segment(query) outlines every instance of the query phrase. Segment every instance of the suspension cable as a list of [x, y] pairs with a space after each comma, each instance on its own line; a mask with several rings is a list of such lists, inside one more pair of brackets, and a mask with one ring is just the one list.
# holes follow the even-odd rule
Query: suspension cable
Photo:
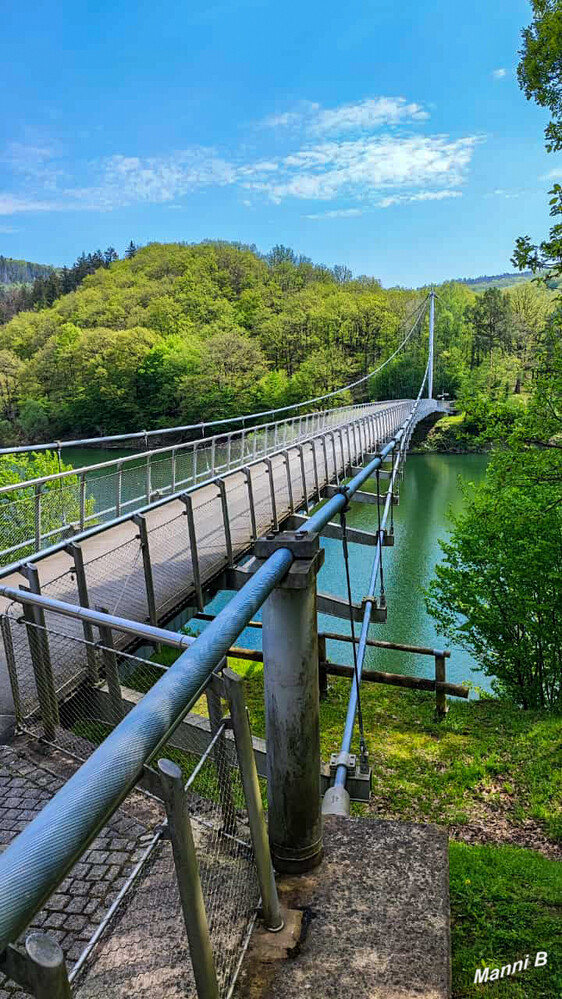
[[149, 436], [160, 436], [169, 433], [183, 433], [188, 431], [206, 429], [217, 426], [235, 424], [241, 422], [244, 427], [245, 421], [300, 409], [338, 396], [370, 380], [387, 366], [405, 346], [418, 328], [420, 321], [424, 314], [428, 296], [426, 297], [405, 320], [405, 323], [415, 315], [413, 323], [405, 337], [389, 357], [376, 368], [360, 378], [338, 389], [317, 397], [274, 409], [211, 421], [204, 421], [194, 424], [101, 437], [65, 441], [51, 442], [46, 444], [24, 445], [11, 448], [0, 448], [0, 455], [61, 449], [59, 448], [86, 444], [102, 444], [109, 441], [144, 439], [147, 447]]

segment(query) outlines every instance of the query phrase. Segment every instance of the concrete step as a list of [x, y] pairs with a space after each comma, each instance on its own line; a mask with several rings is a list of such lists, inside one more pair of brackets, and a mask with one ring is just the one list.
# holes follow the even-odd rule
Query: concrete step
[[325, 856], [322, 865], [305, 877], [283, 877], [279, 883], [284, 908], [304, 910], [305, 937], [289, 960], [276, 960], [271, 933], [255, 932], [236, 988], [236, 999], [355, 999], [450, 999], [450, 926], [447, 834], [434, 826], [329, 816], [325, 818]]

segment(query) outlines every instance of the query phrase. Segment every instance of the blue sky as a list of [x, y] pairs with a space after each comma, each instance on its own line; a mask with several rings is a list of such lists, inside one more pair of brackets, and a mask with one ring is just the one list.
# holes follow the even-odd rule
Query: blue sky
[[515, 77], [521, 27], [530, 21], [530, 6], [522, 0], [477, 0], [465, 5], [443, 0], [360, 0], [269, 3], [264, 0], [170, 0], [165, 6], [142, 0], [67, 2], [4, 0], [0, 57], [3, 73], [3, 111], [0, 123], [0, 253], [44, 262], [69, 263], [82, 251], [113, 244], [121, 253], [130, 239], [138, 242], [219, 238], [254, 243], [263, 251], [280, 242], [325, 264], [343, 263], [393, 284], [409, 285], [507, 270], [515, 238], [520, 234], [544, 235], [548, 227], [546, 195], [561, 158], [544, 152], [545, 114], [521, 95]]

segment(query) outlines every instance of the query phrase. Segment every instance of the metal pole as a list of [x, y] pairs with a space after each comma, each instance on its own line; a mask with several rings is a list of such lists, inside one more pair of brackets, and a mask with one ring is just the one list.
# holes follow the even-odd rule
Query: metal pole
[[[98, 624], [102, 646], [102, 653], [105, 669], [105, 676], [107, 684], [113, 722], [116, 726], [123, 718], [125, 714], [116, 654], [115, 653], [111, 628]], [[98, 606], [97, 610], [103, 613], [108, 613], [106, 608]]]
[[228, 566], [233, 564], [233, 554], [232, 541], [230, 525], [226, 484], [223, 479], [219, 479], [217, 483], [219, 490], [223, 519], [223, 524], [225, 536], [225, 542], [227, 553]]
[[7, 667], [13, 699], [16, 722], [21, 723], [23, 716], [19, 686], [16, 661], [11, 628], [11, 622], [8, 615], [2, 615], [0, 618], [0, 627], [2, 634], [5, 650]]
[[267, 836], [267, 831], [254, 754], [249, 717], [245, 700], [243, 679], [227, 667], [222, 674], [224, 687], [229, 706], [234, 734], [241, 780], [248, 812], [248, 817], [261, 895], [262, 912], [265, 925], [271, 932], [283, 929], [283, 924]]
[[36, 932], [28, 935], [25, 945], [28, 961], [29, 984], [32, 986], [35, 999], [71, 999], [71, 990], [62, 949], [57, 942], [44, 933]]
[[[73, 557], [80, 606], [84, 608], [89, 608], [89, 601], [85, 571], [82, 548], [74, 543], [70, 543], [67, 547], [67, 552]], [[86, 648], [86, 655], [90, 680], [94, 683], [99, 680], [95, 651], [93, 647], [94, 643], [94, 637], [92, 625], [88, 621], [83, 621], [83, 629], [84, 637], [87, 643]]]
[[197, 539], [193, 510], [193, 504], [191, 494], [185, 493], [180, 498], [184, 502], [186, 509], [186, 514], [188, 525], [188, 530], [193, 579], [197, 600], [197, 606], [200, 611], [204, 611], [204, 603], [200, 572]]
[[[24, 610], [24, 616], [31, 624], [28, 633], [30, 641], [30, 647], [40, 699], [39, 684], [43, 689], [43, 698], [42, 711], [46, 737], [51, 739], [55, 737], [55, 727], [59, 722], [58, 702], [50, 657], [48, 637], [44, 612], [41, 608], [28, 606]], [[21, 571], [29, 583], [29, 588], [32, 593], [40, 595], [41, 590], [37, 566], [29, 563], [22, 567]], [[45, 716], [45, 711], [48, 699], [49, 707]]]
[[34, 517], [35, 539], [35, 549], [37, 553], [41, 548], [41, 485], [35, 486], [34, 495]]
[[141, 514], [135, 514], [132, 519], [135, 525], [139, 527], [139, 538], [143, 562], [147, 603], [149, 614], [149, 618], [151, 625], [155, 627], [158, 625], [158, 621], [152, 571], [147, 526], [145, 516]]
[[315, 570], [313, 566], [303, 588], [289, 588], [289, 581], [274, 589], [263, 605], [263, 641], [269, 817], [269, 836], [273, 863], [277, 870], [289, 873], [304, 873], [319, 864], [323, 856], [319, 783], [320, 761], [318, 668], [317, 608]]
[[270, 487], [270, 495], [273, 523], [273, 529], [278, 531], [277, 504], [276, 506], [275, 487], [272, 462], [270, 458], [266, 458], [265, 462], [267, 469]]
[[242, 470], [245, 476], [248, 494], [249, 509], [251, 529], [251, 540], [255, 541], [257, 537], [257, 528], [254, 499], [251, 472], [251, 467], [245, 466]]
[[197, 858], [188, 810], [187, 796], [183, 786], [181, 771], [178, 765], [166, 759], [160, 759], [158, 765], [166, 810], [184, 921], [187, 933], [191, 960], [199, 999], [219, 999], [219, 991], [199, 872]]
[[428, 398], [433, 399], [433, 381], [434, 359], [434, 336], [435, 314], [435, 293], [432, 288], [430, 295], [430, 306], [429, 329], [429, 360], [428, 383]]
[[294, 505], [292, 483], [289, 454], [288, 451], [283, 451], [282, 454], [286, 469], [287, 485], [288, 491], [289, 511], [292, 515], [295, 512]]
[[86, 479], [84, 471], [80, 476], [79, 493], [79, 503], [80, 507], [79, 518], [80, 531], [83, 531], [85, 526], [86, 489]]
[[116, 502], [116, 515], [118, 518], [121, 514], [122, 498], [122, 489], [123, 467], [122, 463], [117, 464], [116, 491], [117, 489]]
[[304, 453], [304, 448], [302, 444], [298, 444], [298, 449], [300, 462], [302, 486], [303, 501], [307, 515], [309, 511], [309, 504], [308, 489], [306, 477], [306, 473]]
[[146, 459], [145, 478], [145, 483], [146, 503], [150, 504], [152, 491], [151, 486], [151, 470], [150, 455], [147, 455]]

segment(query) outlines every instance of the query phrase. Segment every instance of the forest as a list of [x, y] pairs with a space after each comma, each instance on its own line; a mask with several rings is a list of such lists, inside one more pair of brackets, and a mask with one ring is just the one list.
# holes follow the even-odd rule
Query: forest
[[[353, 276], [347, 267], [324, 268], [280, 245], [264, 256], [253, 247], [221, 242], [194, 244], [152, 244], [138, 249], [132, 242], [123, 260], [110, 247], [105, 254], [82, 255], [68, 272], [39, 281], [44, 292], [52, 284], [50, 304], [21, 311], [0, 328], [0, 441], [3, 446], [84, 435], [107, 434], [162, 427], [275, 408], [335, 390], [376, 367], [400, 344], [428, 290], [384, 289], [375, 278]], [[532, 384], [534, 363], [556, 297], [552, 291], [527, 281], [502, 291], [492, 287], [478, 295], [461, 283], [449, 282], [438, 288], [438, 340], [435, 382], [437, 392], [460, 398], [482, 422], [482, 400], [495, 401], [507, 415]], [[412, 397], [417, 391], [427, 359], [426, 329], [410, 343], [407, 353], [368, 385], [372, 398]], [[344, 392], [333, 404], [349, 402]]]

